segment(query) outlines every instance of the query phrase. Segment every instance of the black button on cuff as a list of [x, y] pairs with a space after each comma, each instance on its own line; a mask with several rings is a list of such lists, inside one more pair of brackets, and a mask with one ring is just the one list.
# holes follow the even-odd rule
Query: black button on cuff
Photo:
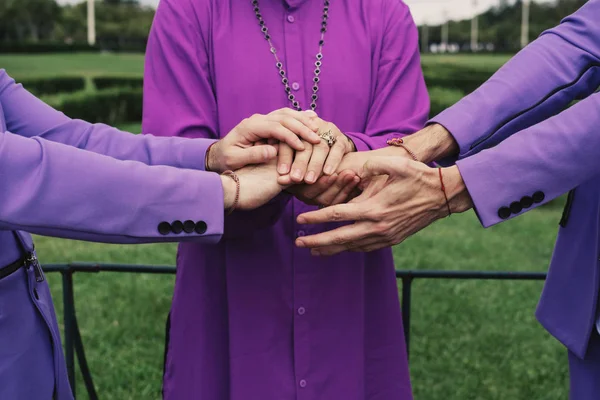
[[171, 224], [173, 233], [178, 234], [182, 233], [184, 228], [182, 221], [176, 220]]
[[523, 208], [528, 208], [532, 206], [533, 204], [533, 200], [532, 198], [528, 196], [524, 196], [520, 201], [521, 204]]
[[158, 232], [162, 235], [166, 235], [170, 233], [171, 231], [171, 226], [168, 222], [162, 221], [164, 222], [159, 223], [158, 228]]
[[499, 218], [503, 219], [507, 219], [511, 214], [511, 210], [507, 207], [502, 207], [498, 210], [498, 214]]
[[514, 202], [510, 204], [510, 210], [513, 214], [517, 214], [521, 212], [523, 208], [520, 202]]
[[183, 228], [184, 232], [189, 234], [190, 233], [194, 232], [196, 224], [191, 220], [186, 220], [183, 224]]
[[204, 234], [207, 230], [207, 224], [203, 221], [198, 221], [196, 224], [195, 228], [195, 232], [198, 234]]
[[545, 197], [545, 195], [542, 191], [538, 191], [534, 193], [532, 197], [534, 202], [536, 203], [540, 203], [544, 201]]

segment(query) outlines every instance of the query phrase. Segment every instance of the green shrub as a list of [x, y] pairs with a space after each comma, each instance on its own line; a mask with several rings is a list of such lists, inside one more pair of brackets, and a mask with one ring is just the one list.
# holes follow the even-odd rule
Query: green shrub
[[48, 95], [52, 95], [62, 93], [71, 93], [83, 90], [85, 87], [85, 78], [81, 77], [56, 77], [52, 78], [47, 78], [31, 79], [19, 80], [18, 83], [20, 83], [29, 91], [37, 96]]
[[429, 88], [434, 87], [442, 87], [450, 89], [460, 90], [465, 94], [470, 93], [476, 89], [493, 75], [493, 71], [465, 67], [449, 64], [439, 64], [431, 66], [424, 65], [423, 70], [426, 83]]
[[92, 93], [84, 92], [69, 94], [47, 99], [48, 104], [61, 111], [71, 118], [85, 120], [89, 122], [95, 123], [99, 122], [111, 125], [127, 122], [137, 122], [142, 120], [142, 102], [143, 98], [141, 89], [126, 88], [122, 89], [111, 89]]
[[98, 90], [103, 90], [105, 89], [118, 87], [121, 88], [143, 88], [143, 78], [127, 77], [96, 77], [92, 79], [95, 86]]
[[435, 116], [447, 108], [453, 105], [465, 96], [462, 91], [454, 89], [450, 89], [439, 87], [433, 87], [429, 88], [430, 104], [430, 118]]
[[99, 47], [95, 46], [91, 46], [85, 43], [80, 43], [68, 44], [61, 42], [4, 42], [0, 41], [0, 54], [6, 53], [13, 54], [17, 54], [26, 53], [30, 54], [37, 53], [61, 53], [84, 52], [99, 52]]

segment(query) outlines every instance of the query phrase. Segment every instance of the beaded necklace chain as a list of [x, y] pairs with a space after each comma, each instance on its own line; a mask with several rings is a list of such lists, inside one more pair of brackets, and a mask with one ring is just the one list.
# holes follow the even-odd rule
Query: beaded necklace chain
[[[290, 86], [288, 77], [282, 63], [277, 54], [277, 51], [272, 42], [270, 34], [261, 14], [258, 4], [258, 0], [252, 0], [252, 4], [262, 32], [270, 47], [270, 51], [274, 56], [279, 75], [288, 99], [296, 110], [302, 110], [299, 102], [291, 92], [292, 90]], [[320, 30], [321, 34], [319, 42], [319, 50], [316, 55], [316, 59], [314, 72], [313, 83], [310, 108], [315, 111], [317, 104], [319, 85], [323, 54], [322, 52], [325, 34], [327, 30], [327, 24], [330, 1], [324, 0], [324, 6], [323, 10], [321, 28]]]

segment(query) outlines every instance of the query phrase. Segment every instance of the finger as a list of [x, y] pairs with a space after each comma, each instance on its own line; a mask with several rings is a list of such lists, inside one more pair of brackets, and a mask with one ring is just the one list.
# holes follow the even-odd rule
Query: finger
[[361, 240], [369, 234], [369, 225], [365, 223], [355, 223], [355, 224], [343, 226], [333, 230], [324, 232], [317, 234], [297, 238], [295, 243], [298, 247], [305, 248], [317, 248], [334, 245], [343, 246], [348, 249], [355, 247], [354, 242]]
[[235, 152], [238, 154], [233, 157], [234, 161], [231, 166], [232, 169], [238, 169], [243, 167], [247, 165], [260, 164], [266, 163], [276, 157], [277, 153], [276, 149], [272, 146], [268, 145], [261, 145], [259, 146], [255, 146], [249, 147], [245, 149], [239, 149]]
[[322, 139], [319, 144], [313, 146], [313, 151], [307, 168], [307, 172], [305, 180], [308, 184], [314, 184], [321, 175], [323, 170], [323, 166], [328, 156], [330, 148]]
[[247, 123], [243, 128], [247, 130], [254, 138], [249, 140], [254, 142], [266, 139], [275, 139], [281, 142], [286, 143], [294, 149], [300, 151], [304, 149], [304, 145], [298, 135], [280, 123], [280, 121], [268, 119], [263, 116], [257, 116], [249, 119]]
[[348, 183], [352, 181], [355, 175], [350, 171], [343, 171], [338, 177], [327, 189], [327, 190], [317, 196], [315, 200], [318, 204], [328, 206], [333, 205], [333, 201]]
[[[344, 142], [346, 138], [342, 135], [338, 135], [338, 139], [330, 149], [329, 154], [325, 163], [324, 172], [326, 175], [330, 175], [335, 171], [336, 171], [342, 160], [343, 156], [347, 153], [348, 147]], [[343, 140], [339, 139], [345, 139]]]
[[293, 160], [294, 155], [294, 151], [289, 145], [285, 144], [280, 144], [279, 146], [278, 165], [277, 169], [280, 175], [289, 174], [290, 170]]
[[388, 176], [378, 176], [372, 179], [371, 179], [369, 183], [360, 196], [355, 199], [354, 198], [355, 202], [363, 201], [368, 199], [380, 192], [385, 186], [388, 180]]
[[313, 150], [312, 144], [304, 142], [305, 149], [302, 151], [297, 151], [291, 168], [291, 179], [293, 183], [299, 183], [303, 181], [307, 170], [308, 164], [310, 160]]
[[378, 238], [367, 237], [367, 238], [354, 242], [341, 245], [334, 245], [315, 248], [311, 250], [311, 254], [317, 256], [329, 256], [337, 254], [344, 251], [359, 252], [369, 252], [380, 249], [385, 247], [389, 247], [389, 243], [385, 242]]
[[350, 198], [351, 194], [360, 182], [360, 178], [358, 176], [354, 176], [342, 189], [334, 199], [331, 203], [333, 205], [342, 203], [347, 202]]
[[296, 221], [300, 224], [314, 224], [328, 222], [355, 221], [366, 219], [366, 212], [367, 210], [363, 203], [350, 203], [346, 204], [335, 205], [318, 210], [305, 213], [299, 215]]
[[319, 135], [315, 133], [319, 128], [319, 124], [317, 119], [309, 113], [288, 109], [282, 109], [268, 115], [298, 135], [301, 138], [313, 144], [317, 144], [320, 140]]
[[[318, 196], [327, 191], [333, 186], [338, 178], [338, 174], [335, 174], [331, 176], [323, 176], [318, 179], [314, 184], [308, 185], [300, 185], [303, 197], [310, 199], [314, 199]], [[322, 203], [314, 202], [317, 204], [321, 204]]]

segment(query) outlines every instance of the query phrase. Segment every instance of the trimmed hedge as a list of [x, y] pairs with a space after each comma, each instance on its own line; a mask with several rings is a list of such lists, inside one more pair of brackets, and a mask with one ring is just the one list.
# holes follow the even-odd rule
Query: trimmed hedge
[[97, 52], [101, 49], [97, 46], [93, 46], [83, 43], [68, 44], [61, 42], [0, 42], [0, 54], [5, 53], [18, 54], [27, 53], [31, 54], [36, 53], [60, 53], [83, 52]]
[[450, 65], [452, 64], [438, 64], [434, 66], [423, 66], [424, 77], [428, 88], [437, 87], [442, 87], [450, 89], [460, 90], [465, 94], [469, 94], [490, 78], [494, 73], [486, 70]]
[[465, 96], [462, 91], [454, 89], [450, 89], [439, 87], [433, 87], [428, 89], [430, 98], [430, 118], [434, 117], [447, 108], [453, 105]]
[[111, 125], [126, 122], [138, 122], [142, 120], [142, 111], [143, 97], [141, 89], [126, 88], [124, 89], [113, 89], [89, 93], [84, 92], [65, 95], [48, 100], [48, 104], [61, 111], [71, 118], [84, 120], [93, 123], [99, 122]]
[[103, 90], [105, 89], [118, 87], [121, 88], [143, 88], [143, 78], [119, 77], [97, 77], [92, 79], [95, 86], [98, 90]]
[[33, 79], [19, 80], [18, 83], [22, 84], [26, 89], [37, 96], [48, 95], [52, 95], [62, 93], [71, 93], [84, 90], [86, 82], [84, 77], [56, 77], [54, 78], [45, 78]]

